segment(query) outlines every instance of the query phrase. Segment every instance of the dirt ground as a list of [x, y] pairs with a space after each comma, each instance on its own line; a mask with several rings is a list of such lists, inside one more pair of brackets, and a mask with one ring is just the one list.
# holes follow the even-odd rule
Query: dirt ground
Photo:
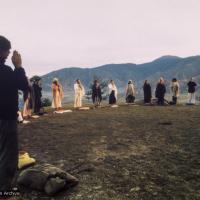
[[20, 149], [27, 151], [32, 157], [36, 158], [37, 163], [50, 163], [70, 173], [79, 179], [79, 184], [75, 187], [68, 190], [64, 191], [53, 197], [49, 197], [42, 193], [21, 188], [22, 199], [35, 200], [101, 200], [150, 200], [154, 199], [163, 200], [168, 200], [172, 199], [179, 200], [196, 200], [200, 199], [200, 106], [168, 106], [164, 107], [152, 106], [128, 106], [122, 105], [117, 108], [112, 108], [108, 107], [62, 114], [57, 114], [49, 113], [49, 115], [32, 120], [32, 123], [19, 125], [19, 131]]

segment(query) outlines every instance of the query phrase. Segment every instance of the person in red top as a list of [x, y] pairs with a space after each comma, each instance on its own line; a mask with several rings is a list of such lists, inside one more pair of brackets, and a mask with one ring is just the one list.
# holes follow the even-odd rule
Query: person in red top
[[11, 44], [9, 40], [2, 36], [0, 36], [0, 191], [10, 191], [12, 187], [12, 182], [16, 172], [18, 163], [18, 147], [17, 124], [18, 100], [18, 90], [26, 91], [28, 87], [28, 82], [25, 73], [24, 69], [22, 67], [22, 62], [20, 54], [16, 51], [13, 52], [12, 58], [12, 62], [15, 68], [14, 70], [10, 67], [4, 64], [5, 62], [9, 54], [10, 54]]

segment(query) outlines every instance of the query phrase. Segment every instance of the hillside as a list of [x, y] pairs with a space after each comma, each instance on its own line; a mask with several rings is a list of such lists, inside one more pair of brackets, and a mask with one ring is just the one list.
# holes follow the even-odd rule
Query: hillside
[[109, 64], [101, 66], [94, 68], [78, 68], [74, 67], [66, 68], [51, 72], [43, 76], [42, 77], [43, 81], [43, 85], [44, 91], [50, 91], [50, 88], [52, 80], [55, 77], [59, 78], [65, 90], [72, 91], [74, 82], [78, 77], [84, 85], [84, 86], [88, 88], [94, 78], [95, 77], [99, 77], [104, 80], [107, 81], [111, 79], [115, 80], [116, 84], [119, 88], [124, 88], [128, 80], [130, 79], [134, 80], [138, 89], [142, 88], [142, 84], [145, 79], [149, 80], [153, 86], [155, 85], [160, 76], [164, 76], [168, 83], [173, 77], [177, 77], [180, 81], [184, 91], [186, 88], [185, 83], [192, 77], [196, 77], [198, 82], [200, 79], [200, 56], [195, 56], [184, 58], [173, 56], [164, 56], [151, 62], [142, 64], [134, 64], [130, 63], [120, 64]]
[[128, 106], [122, 105], [118, 108], [112, 108], [108, 107], [83, 111], [73, 110], [73, 113], [57, 114], [50, 112], [48, 116], [41, 117], [38, 119], [32, 119], [31, 123], [19, 125], [19, 133], [20, 148], [26, 151], [35, 158], [38, 164], [45, 163], [52, 164], [70, 173], [79, 179], [79, 184], [72, 189], [66, 190], [53, 197], [48, 197], [43, 193], [29, 190], [24, 188], [20, 188], [22, 200], [121, 200], [170, 200], [174, 199], [179, 200], [197, 200], [200, 196], [200, 190], [199, 157], [200, 153], [199, 142], [200, 136], [199, 132], [200, 128], [199, 119], [200, 106], [195, 106], [191, 107], [187, 106], [166, 107], [150, 106]]

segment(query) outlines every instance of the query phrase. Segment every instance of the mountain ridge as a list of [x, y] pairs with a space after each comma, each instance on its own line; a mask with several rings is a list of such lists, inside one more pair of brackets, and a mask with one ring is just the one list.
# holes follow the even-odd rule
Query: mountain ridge
[[186, 81], [192, 77], [197, 77], [197, 81], [199, 81], [200, 71], [200, 55], [192, 56], [183, 58], [176, 56], [166, 55], [149, 62], [140, 64], [128, 63], [112, 64], [107, 64], [91, 68], [82, 68], [76, 67], [64, 68], [50, 72], [42, 76], [43, 84], [44, 91], [51, 91], [51, 83], [54, 77], [57, 77], [60, 81], [64, 88], [67, 88], [67, 90], [73, 90], [74, 81], [78, 78], [82, 81], [83, 85], [87, 88], [89, 87], [95, 77], [99, 77], [101, 80], [106, 81], [113, 79], [116, 83], [119, 88], [123, 88], [127, 85], [127, 81], [131, 79], [135, 81], [136, 86], [141, 88], [144, 80], [149, 80], [151, 84], [155, 85], [160, 76], [163, 76], [167, 80], [167, 84], [173, 78], [175, 77], [180, 80], [182, 86]]

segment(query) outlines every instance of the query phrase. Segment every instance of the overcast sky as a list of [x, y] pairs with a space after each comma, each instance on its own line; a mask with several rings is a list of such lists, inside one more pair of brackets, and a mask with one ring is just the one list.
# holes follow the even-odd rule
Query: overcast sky
[[17, 0], [0, 0], [0, 35], [6, 36], [12, 43], [13, 49], [19, 50], [22, 55], [23, 61], [23, 65], [26, 69], [28, 75], [38, 74], [41, 75], [57, 69], [74, 66], [79, 67], [93, 67], [111, 63], [139, 63], [148, 62], [157, 58], [163, 55], [175, 55], [185, 57], [199, 54], [200, 46], [200, 27], [199, 23], [200, 17], [200, 0]]

